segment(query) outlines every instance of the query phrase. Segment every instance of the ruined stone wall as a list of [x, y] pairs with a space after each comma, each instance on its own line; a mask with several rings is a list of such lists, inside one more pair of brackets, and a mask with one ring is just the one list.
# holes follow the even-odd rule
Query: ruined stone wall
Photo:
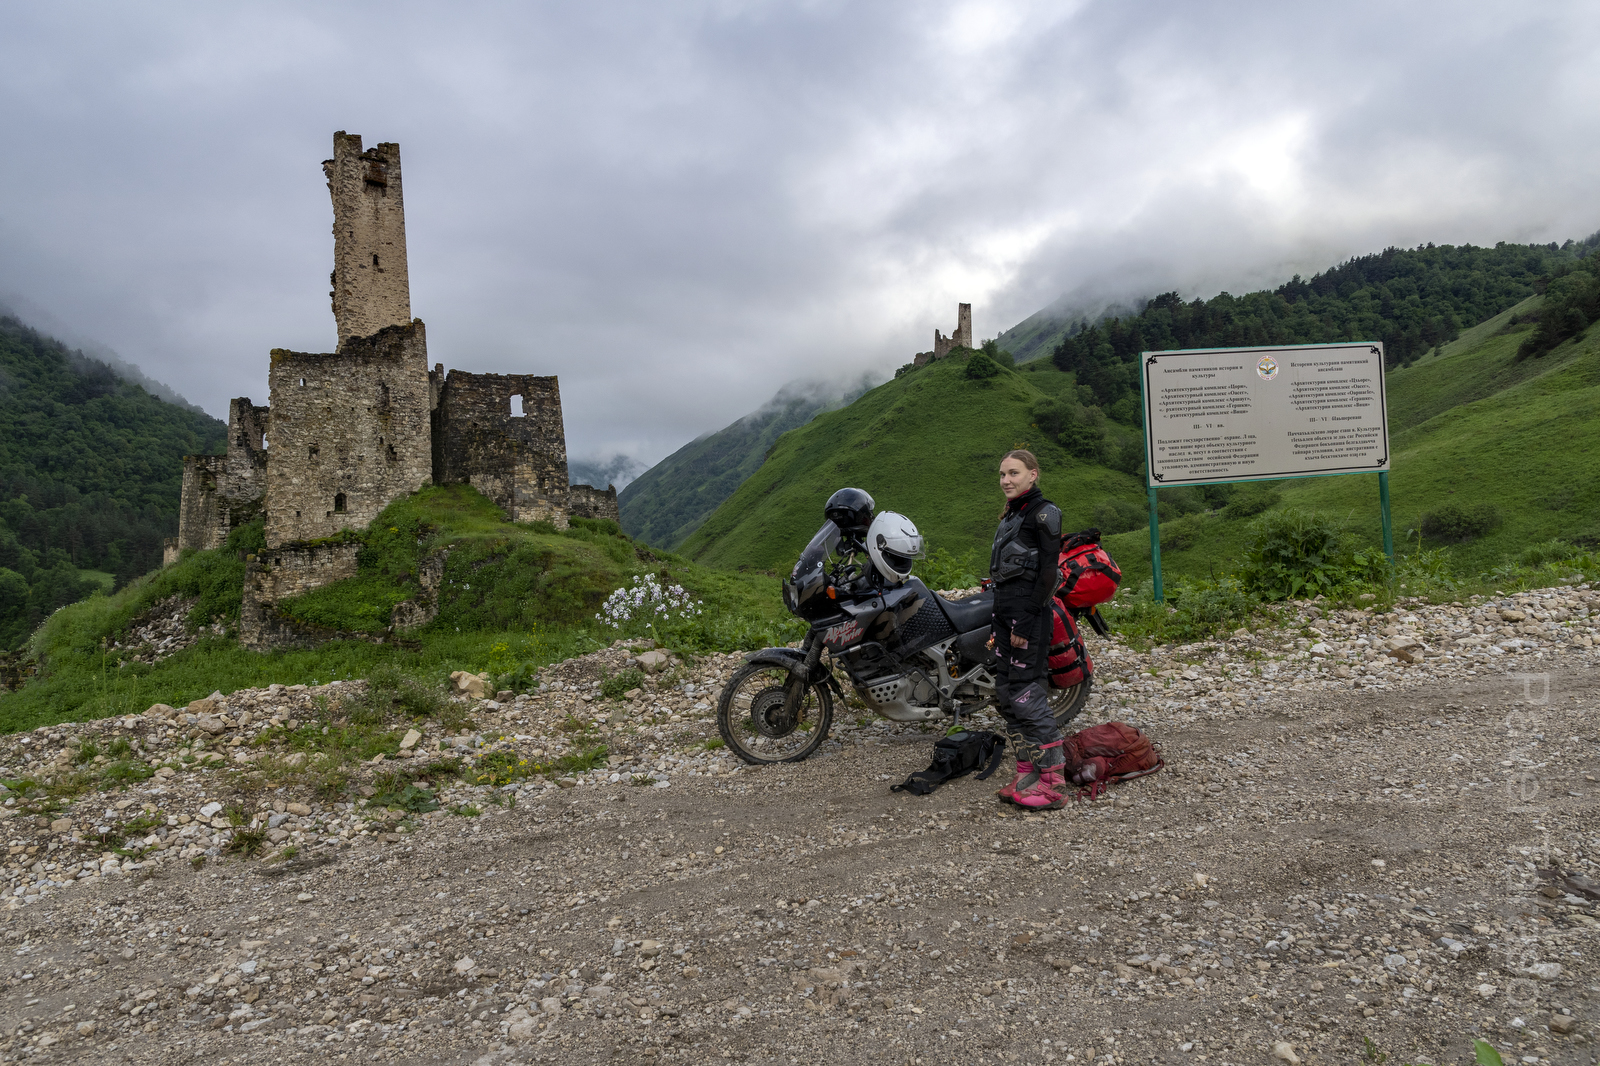
[[[437, 483], [469, 483], [498, 504], [512, 521], [549, 521], [561, 528], [566, 527], [568, 497], [567, 458], [557, 378], [528, 375], [473, 374], [451, 369], [442, 386], [433, 419], [434, 479]], [[522, 414], [515, 413], [518, 400]]]
[[360, 544], [339, 542], [319, 545], [292, 545], [268, 550], [252, 558], [247, 568], [241, 605], [239, 638], [242, 645], [253, 650], [264, 651], [276, 648], [312, 647], [339, 634], [285, 620], [278, 614], [277, 605], [281, 601], [333, 582], [356, 576]]
[[230, 494], [237, 497], [259, 498], [264, 494], [270, 412], [270, 406], [255, 406], [248, 396], [230, 400], [226, 472], [230, 479]]
[[186, 548], [205, 549], [217, 547], [226, 536], [226, 525], [219, 499], [219, 489], [225, 474], [226, 457], [189, 455], [183, 458], [183, 474], [177, 546], [179, 552]]
[[385, 142], [363, 152], [361, 137], [340, 132], [334, 134], [334, 158], [323, 163], [334, 211], [335, 263], [331, 278], [331, 297], [340, 348], [353, 338], [368, 337], [385, 328], [411, 322], [399, 145]]
[[312, 354], [273, 350], [269, 375], [271, 395], [271, 460], [266, 499], [266, 540], [270, 549], [291, 542], [329, 537], [342, 529], [363, 530], [389, 502], [418, 490], [432, 480], [432, 453], [425, 327], [420, 320], [347, 341], [338, 354]]
[[176, 560], [185, 548], [213, 549], [221, 546], [233, 528], [256, 519], [262, 512], [267, 469], [266, 432], [269, 408], [254, 406], [249, 397], [231, 400], [226, 456], [185, 456], [178, 537], [164, 546], [164, 566]]
[[568, 500], [568, 511], [571, 516], [595, 519], [607, 519], [620, 523], [620, 515], [617, 499], [617, 491], [612, 485], [603, 490], [584, 484], [569, 485]]

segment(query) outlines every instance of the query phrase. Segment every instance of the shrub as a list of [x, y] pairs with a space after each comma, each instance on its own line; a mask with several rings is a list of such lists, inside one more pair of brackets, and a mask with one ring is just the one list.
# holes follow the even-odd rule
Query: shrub
[[1196, 640], [1219, 630], [1232, 628], [1249, 618], [1255, 602], [1238, 580], [1231, 578], [1225, 578], [1214, 582], [1180, 583], [1175, 590], [1175, 602], [1178, 612], [1179, 639]]
[[1009, 369], [1016, 367], [1014, 353], [1000, 347], [996, 339], [989, 339], [981, 343], [981, 352], [990, 358], [999, 366]]
[[1182, 486], [1170, 488], [1161, 488], [1157, 490], [1157, 503], [1158, 515], [1163, 522], [1184, 515], [1206, 511], [1210, 508], [1204, 494], [1199, 487]]
[[1422, 516], [1420, 526], [1422, 534], [1427, 538], [1446, 543], [1465, 543], [1487, 534], [1499, 526], [1502, 520], [1496, 507], [1488, 502], [1464, 507], [1454, 504], [1448, 504]]
[[1204, 532], [1206, 523], [1200, 515], [1188, 515], [1163, 525], [1160, 530], [1160, 539], [1162, 548], [1177, 551], [1189, 550], [1200, 541]]
[[384, 663], [371, 668], [364, 708], [352, 712], [351, 719], [362, 725], [379, 725], [384, 712], [398, 710], [412, 717], [449, 718], [456, 709], [440, 687], [425, 683], [402, 671], [391, 663]]
[[1146, 472], [1144, 438], [1137, 436], [1124, 436], [1116, 441], [1114, 445], [1108, 445], [1108, 455], [1105, 463], [1112, 468], [1143, 480]]
[[1175, 581], [1167, 587], [1165, 604], [1152, 601], [1153, 584], [1148, 579], [1130, 596], [1122, 596], [1102, 610], [1117, 633], [1137, 644], [1156, 643], [1187, 643], [1205, 639], [1219, 632], [1233, 629], [1249, 620], [1258, 602], [1237, 579], [1226, 578], [1215, 581]]
[[1048, 398], [1036, 402], [1030, 413], [1034, 425], [1061, 445], [1070, 454], [1083, 460], [1098, 461], [1106, 449], [1103, 415], [1066, 400], [1055, 398]]
[[1281, 494], [1275, 490], [1264, 486], [1251, 486], [1236, 494], [1223, 509], [1224, 517], [1231, 519], [1241, 519], [1253, 517], [1267, 511], [1281, 502]]
[[1094, 520], [1097, 527], [1107, 534], [1114, 534], [1137, 529], [1147, 524], [1148, 518], [1148, 509], [1128, 501], [1114, 498], [1101, 501], [1096, 507], [1094, 513]]
[[935, 549], [915, 567], [917, 575], [932, 589], [965, 589], [977, 586], [986, 567], [987, 560], [980, 560], [978, 549], [973, 549], [958, 557], [942, 549]]
[[1526, 547], [1517, 557], [1517, 561], [1521, 566], [1536, 567], [1580, 557], [1584, 553], [1576, 546], [1558, 539], [1554, 539]]
[[994, 378], [1000, 374], [1003, 369], [1000, 364], [984, 352], [979, 351], [968, 358], [965, 369], [965, 376], [970, 380], [981, 381]]
[[1320, 515], [1290, 509], [1263, 515], [1253, 523], [1241, 575], [1245, 589], [1267, 600], [1280, 600], [1302, 595], [1313, 596], [1331, 591], [1346, 579], [1345, 569], [1341, 564], [1341, 537], [1333, 525]]

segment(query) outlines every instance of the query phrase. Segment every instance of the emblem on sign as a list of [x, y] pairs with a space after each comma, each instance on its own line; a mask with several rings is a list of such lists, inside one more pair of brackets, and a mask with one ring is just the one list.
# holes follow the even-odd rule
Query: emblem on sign
[[1273, 380], [1279, 369], [1279, 364], [1270, 356], [1265, 356], [1257, 364], [1256, 369], [1259, 376], [1264, 380]]

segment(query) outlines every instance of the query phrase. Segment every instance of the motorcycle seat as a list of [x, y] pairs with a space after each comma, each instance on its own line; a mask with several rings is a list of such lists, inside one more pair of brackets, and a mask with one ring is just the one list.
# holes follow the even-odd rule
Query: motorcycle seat
[[957, 601], [949, 601], [941, 597], [936, 597], [954, 629], [959, 633], [965, 633], [991, 625], [994, 594], [990, 591], [984, 591], [966, 599]]

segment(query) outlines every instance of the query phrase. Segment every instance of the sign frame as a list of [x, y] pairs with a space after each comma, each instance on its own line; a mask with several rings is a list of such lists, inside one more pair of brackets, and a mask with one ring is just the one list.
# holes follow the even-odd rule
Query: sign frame
[[[1146, 475], [1154, 601], [1164, 601], [1156, 488], [1213, 484], [1232, 484], [1256, 481], [1301, 479], [1377, 472], [1384, 550], [1392, 565], [1395, 559], [1388, 478], [1392, 459], [1389, 439], [1385, 364], [1382, 342], [1353, 341], [1306, 345], [1275, 345], [1147, 351], [1140, 354], [1141, 419], [1146, 457]], [[1172, 480], [1157, 473], [1157, 446], [1152, 406], [1158, 396], [1151, 379], [1151, 370], [1159, 361], [1182, 357], [1250, 356], [1254, 353], [1310, 353], [1364, 348], [1377, 357], [1376, 391], [1382, 438], [1382, 455], [1377, 463], [1253, 473], [1239, 476], [1203, 477]], [[1269, 356], [1260, 358], [1255, 369], [1264, 381], [1276, 375], [1279, 364]], [[1294, 394], [1285, 392], [1285, 399]]]

